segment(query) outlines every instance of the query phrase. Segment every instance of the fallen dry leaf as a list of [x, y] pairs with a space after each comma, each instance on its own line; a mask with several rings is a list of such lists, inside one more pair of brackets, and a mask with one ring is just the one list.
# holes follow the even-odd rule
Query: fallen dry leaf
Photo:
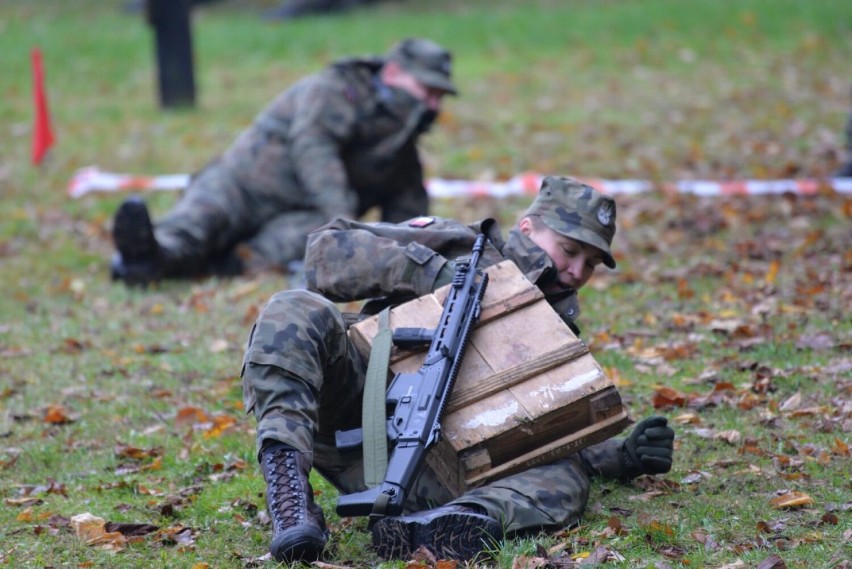
[[676, 389], [664, 386], [657, 389], [653, 395], [652, 400], [653, 407], [656, 409], [674, 407], [683, 407], [686, 403], [686, 395]]
[[759, 563], [755, 569], [786, 569], [787, 567], [786, 563], [777, 555], [773, 554]]
[[813, 499], [807, 494], [795, 491], [791, 491], [776, 497], [769, 501], [774, 508], [797, 508], [813, 504]]
[[57, 404], [51, 404], [46, 407], [43, 416], [43, 421], [52, 424], [67, 424], [75, 421], [76, 419], [72, 417], [64, 406]]
[[91, 546], [96, 546], [109, 551], [115, 552], [123, 550], [127, 545], [127, 539], [121, 532], [110, 532], [106, 531], [106, 522], [102, 519], [87, 512], [72, 517], [70, 521], [78, 539]]
[[533, 557], [520, 555], [513, 558], [511, 568], [514, 569], [541, 569], [546, 568], [550, 565], [547, 559], [540, 557]]
[[724, 441], [731, 445], [735, 445], [740, 441], [742, 437], [740, 432], [736, 430], [726, 430], [717, 432], [714, 437], [715, 439]]

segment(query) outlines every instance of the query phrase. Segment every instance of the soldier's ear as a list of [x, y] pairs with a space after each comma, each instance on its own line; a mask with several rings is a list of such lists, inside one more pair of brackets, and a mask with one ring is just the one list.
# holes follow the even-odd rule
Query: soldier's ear
[[518, 223], [518, 228], [522, 234], [529, 236], [532, 231], [533, 225], [532, 227], [532, 222], [528, 216], [524, 216]]

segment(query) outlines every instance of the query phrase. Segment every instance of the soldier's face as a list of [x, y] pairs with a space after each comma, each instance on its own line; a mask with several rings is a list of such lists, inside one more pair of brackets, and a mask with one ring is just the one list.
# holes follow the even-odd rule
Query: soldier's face
[[[589, 281], [598, 265], [602, 263], [603, 258], [601, 252], [598, 248], [562, 235], [554, 231], [542, 223], [535, 225], [528, 218], [524, 218], [519, 225], [519, 229], [531, 239], [537, 245], [546, 252], [554, 264], [557, 272], [557, 282], [547, 283], [541, 290], [546, 294], [559, 292], [559, 288], [572, 288], [577, 291]], [[548, 288], [552, 290], [545, 290], [544, 287]]]
[[383, 79], [387, 85], [401, 89], [405, 91], [420, 101], [431, 111], [437, 114], [441, 108], [443, 97], [447, 94], [446, 91], [427, 86], [421, 82], [413, 75], [392, 62], [385, 66], [386, 69], [390, 67], [389, 71], [383, 71]]

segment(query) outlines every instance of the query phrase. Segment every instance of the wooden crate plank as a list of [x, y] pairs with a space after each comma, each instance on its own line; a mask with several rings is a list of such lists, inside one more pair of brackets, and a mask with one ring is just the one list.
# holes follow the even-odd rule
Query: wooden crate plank
[[[490, 279], [482, 302], [481, 313], [477, 326], [479, 327], [503, 315], [545, 298], [538, 287], [529, 282], [517, 266], [511, 261], [504, 261], [486, 269]], [[443, 304], [449, 289], [448, 284], [434, 293], [411, 300], [391, 310], [390, 321], [391, 330], [398, 327], [412, 327], [435, 328], [442, 312]], [[350, 327], [349, 334], [351, 340], [359, 352], [369, 356], [372, 341], [378, 330], [378, 316], [372, 316]], [[399, 361], [410, 357], [412, 353], [422, 353], [426, 348], [412, 351], [393, 348], [391, 356], [391, 365]]]
[[520, 425], [532, 420], [525, 409], [508, 390], [501, 390], [483, 399], [476, 405], [462, 408], [450, 414], [444, 416], [442, 420], [443, 438], [458, 451], [471, 447], [515, 429]]
[[626, 410], [603, 421], [568, 434], [556, 440], [547, 443], [515, 458], [509, 462], [480, 473], [476, 473], [468, 476], [464, 485], [457, 485], [455, 489], [463, 491], [512, 474], [543, 464], [551, 462], [591, 445], [608, 439], [623, 431], [630, 422]]

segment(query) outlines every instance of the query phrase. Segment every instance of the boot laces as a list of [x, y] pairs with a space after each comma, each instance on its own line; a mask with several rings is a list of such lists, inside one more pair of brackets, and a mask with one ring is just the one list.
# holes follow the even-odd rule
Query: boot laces
[[268, 467], [268, 494], [270, 511], [277, 533], [298, 524], [304, 523], [306, 519], [305, 494], [297, 461], [294, 452], [287, 452], [277, 456], [270, 454], [265, 457]]

